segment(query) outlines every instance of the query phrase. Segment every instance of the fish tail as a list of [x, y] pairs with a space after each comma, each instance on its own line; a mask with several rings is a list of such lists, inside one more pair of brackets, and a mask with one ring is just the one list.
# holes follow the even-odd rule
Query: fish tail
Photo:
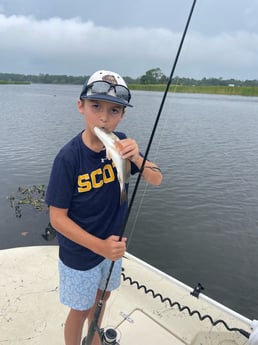
[[120, 201], [120, 205], [124, 203], [127, 199], [127, 195], [126, 190], [124, 185], [123, 188], [121, 191]]

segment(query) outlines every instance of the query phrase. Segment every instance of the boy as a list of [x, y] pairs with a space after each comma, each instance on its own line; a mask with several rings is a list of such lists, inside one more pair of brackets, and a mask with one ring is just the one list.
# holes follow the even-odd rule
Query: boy
[[[131, 107], [130, 102], [131, 95], [123, 78], [116, 73], [108, 71], [96, 71], [84, 85], [77, 106], [85, 122], [85, 129], [63, 147], [56, 157], [54, 162], [46, 195], [46, 202], [49, 206], [50, 218], [51, 225], [57, 230], [59, 246], [60, 301], [71, 308], [66, 321], [64, 333], [66, 345], [80, 345], [83, 326], [86, 319], [91, 323], [93, 315], [105, 284], [111, 261], [115, 261], [114, 266], [105, 297], [105, 303], [112, 291], [120, 286], [121, 259], [126, 250], [126, 237], [119, 241], [119, 235], [121, 231], [127, 210], [127, 201], [121, 204], [120, 197], [120, 188], [116, 170], [111, 161], [107, 159], [105, 148], [94, 132], [94, 127], [98, 127], [108, 132], [113, 132], [123, 117], [126, 107]], [[124, 133], [116, 133], [122, 145], [120, 153], [123, 158], [131, 160], [131, 174], [139, 172], [143, 159], [139, 152], [138, 146], [135, 140], [126, 137]], [[146, 181], [154, 185], [159, 185], [162, 180], [162, 175], [156, 164], [146, 161], [142, 175]], [[92, 345], [100, 345], [99, 336], [95, 334]]]

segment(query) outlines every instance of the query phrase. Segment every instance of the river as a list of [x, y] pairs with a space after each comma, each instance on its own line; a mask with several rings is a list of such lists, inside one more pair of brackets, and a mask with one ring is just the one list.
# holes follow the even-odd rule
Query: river
[[[250, 318], [258, 318], [258, 180], [258, 98], [219, 95], [169, 94], [166, 101], [149, 155], [150, 159], [158, 163], [164, 174], [162, 187], [147, 186], [141, 181], [126, 231], [128, 239], [128, 251], [189, 285], [193, 287], [200, 281], [205, 288], [205, 294]], [[10, 207], [8, 196], [15, 195], [19, 186], [26, 187], [34, 185], [47, 184], [52, 162], [61, 146], [83, 129], [83, 119], [75, 107], [81, 86], [61, 85], [33, 85], [0, 85], [0, 189], [1, 218], [0, 223], [0, 248], [23, 246], [56, 244], [55, 240], [47, 243], [41, 236], [48, 222], [47, 210], [37, 211], [29, 206], [22, 206], [21, 217], [16, 217], [14, 208]], [[131, 98], [134, 108], [128, 109], [119, 129], [136, 139], [144, 154], [161, 101], [162, 93], [134, 91]], [[131, 179], [132, 190], [136, 179]]]

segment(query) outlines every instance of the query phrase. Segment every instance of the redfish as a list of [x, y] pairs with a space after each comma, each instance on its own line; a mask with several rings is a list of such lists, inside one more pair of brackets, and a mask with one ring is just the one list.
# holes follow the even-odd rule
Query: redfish
[[95, 135], [101, 140], [104, 145], [106, 149], [107, 158], [112, 160], [116, 168], [117, 172], [118, 182], [119, 180], [121, 194], [120, 195], [120, 205], [127, 200], [127, 196], [125, 186], [126, 182], [130, 176], [131, 166], [131, 162], [127, 159], [123, 159], [120, 154], [119, 151], [122, 147], [120, 140], [113, 132], [108, 133], [98, 127], [94, 127]]

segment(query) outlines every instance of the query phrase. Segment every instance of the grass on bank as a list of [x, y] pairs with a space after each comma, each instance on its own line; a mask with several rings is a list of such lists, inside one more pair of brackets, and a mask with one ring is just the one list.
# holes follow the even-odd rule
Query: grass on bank
[[0, 80], [0, 85], [27, 85], [31, 84], [30, 82], [22, 81], [10, 81]]
[[[180, 93], [191, 93], [214, 94], [229, 95], [250, 96], [254, 96], [258, 97], [258, 86], [212, 86], [202, 86], [190, 85], [192, 86], [184, 85], [175, 85], [171, 84], [169, 91], [171, 92]], [[164, 92], [165, 88], [166, 88], [166, 84], [129, 84], [129, 88], [132, 90], [149, 91], [155, 91]], [[22, 85], [28, 85], [32, 83], [24, 81], [6, 81], [0, 80], [0, 84], [5, 85], [13, 84], [17, 85], [21, 84]]]
[[[177, 93], [192, 93], [215, 94], [233, 95], [246, 96], [258, 96], [258, 87], [252, 86], [254, 87], [238, 86], [197, 86], [175, 85], [171, 85], [169, 91]], [[153, 85], [145, 84], [147, 85], [141, 84], [130, 84], [129, 87], [132, 90], [153, 91], [157, 91], [164, 92], [166, 85], [162, 84], [151, 84]]]

